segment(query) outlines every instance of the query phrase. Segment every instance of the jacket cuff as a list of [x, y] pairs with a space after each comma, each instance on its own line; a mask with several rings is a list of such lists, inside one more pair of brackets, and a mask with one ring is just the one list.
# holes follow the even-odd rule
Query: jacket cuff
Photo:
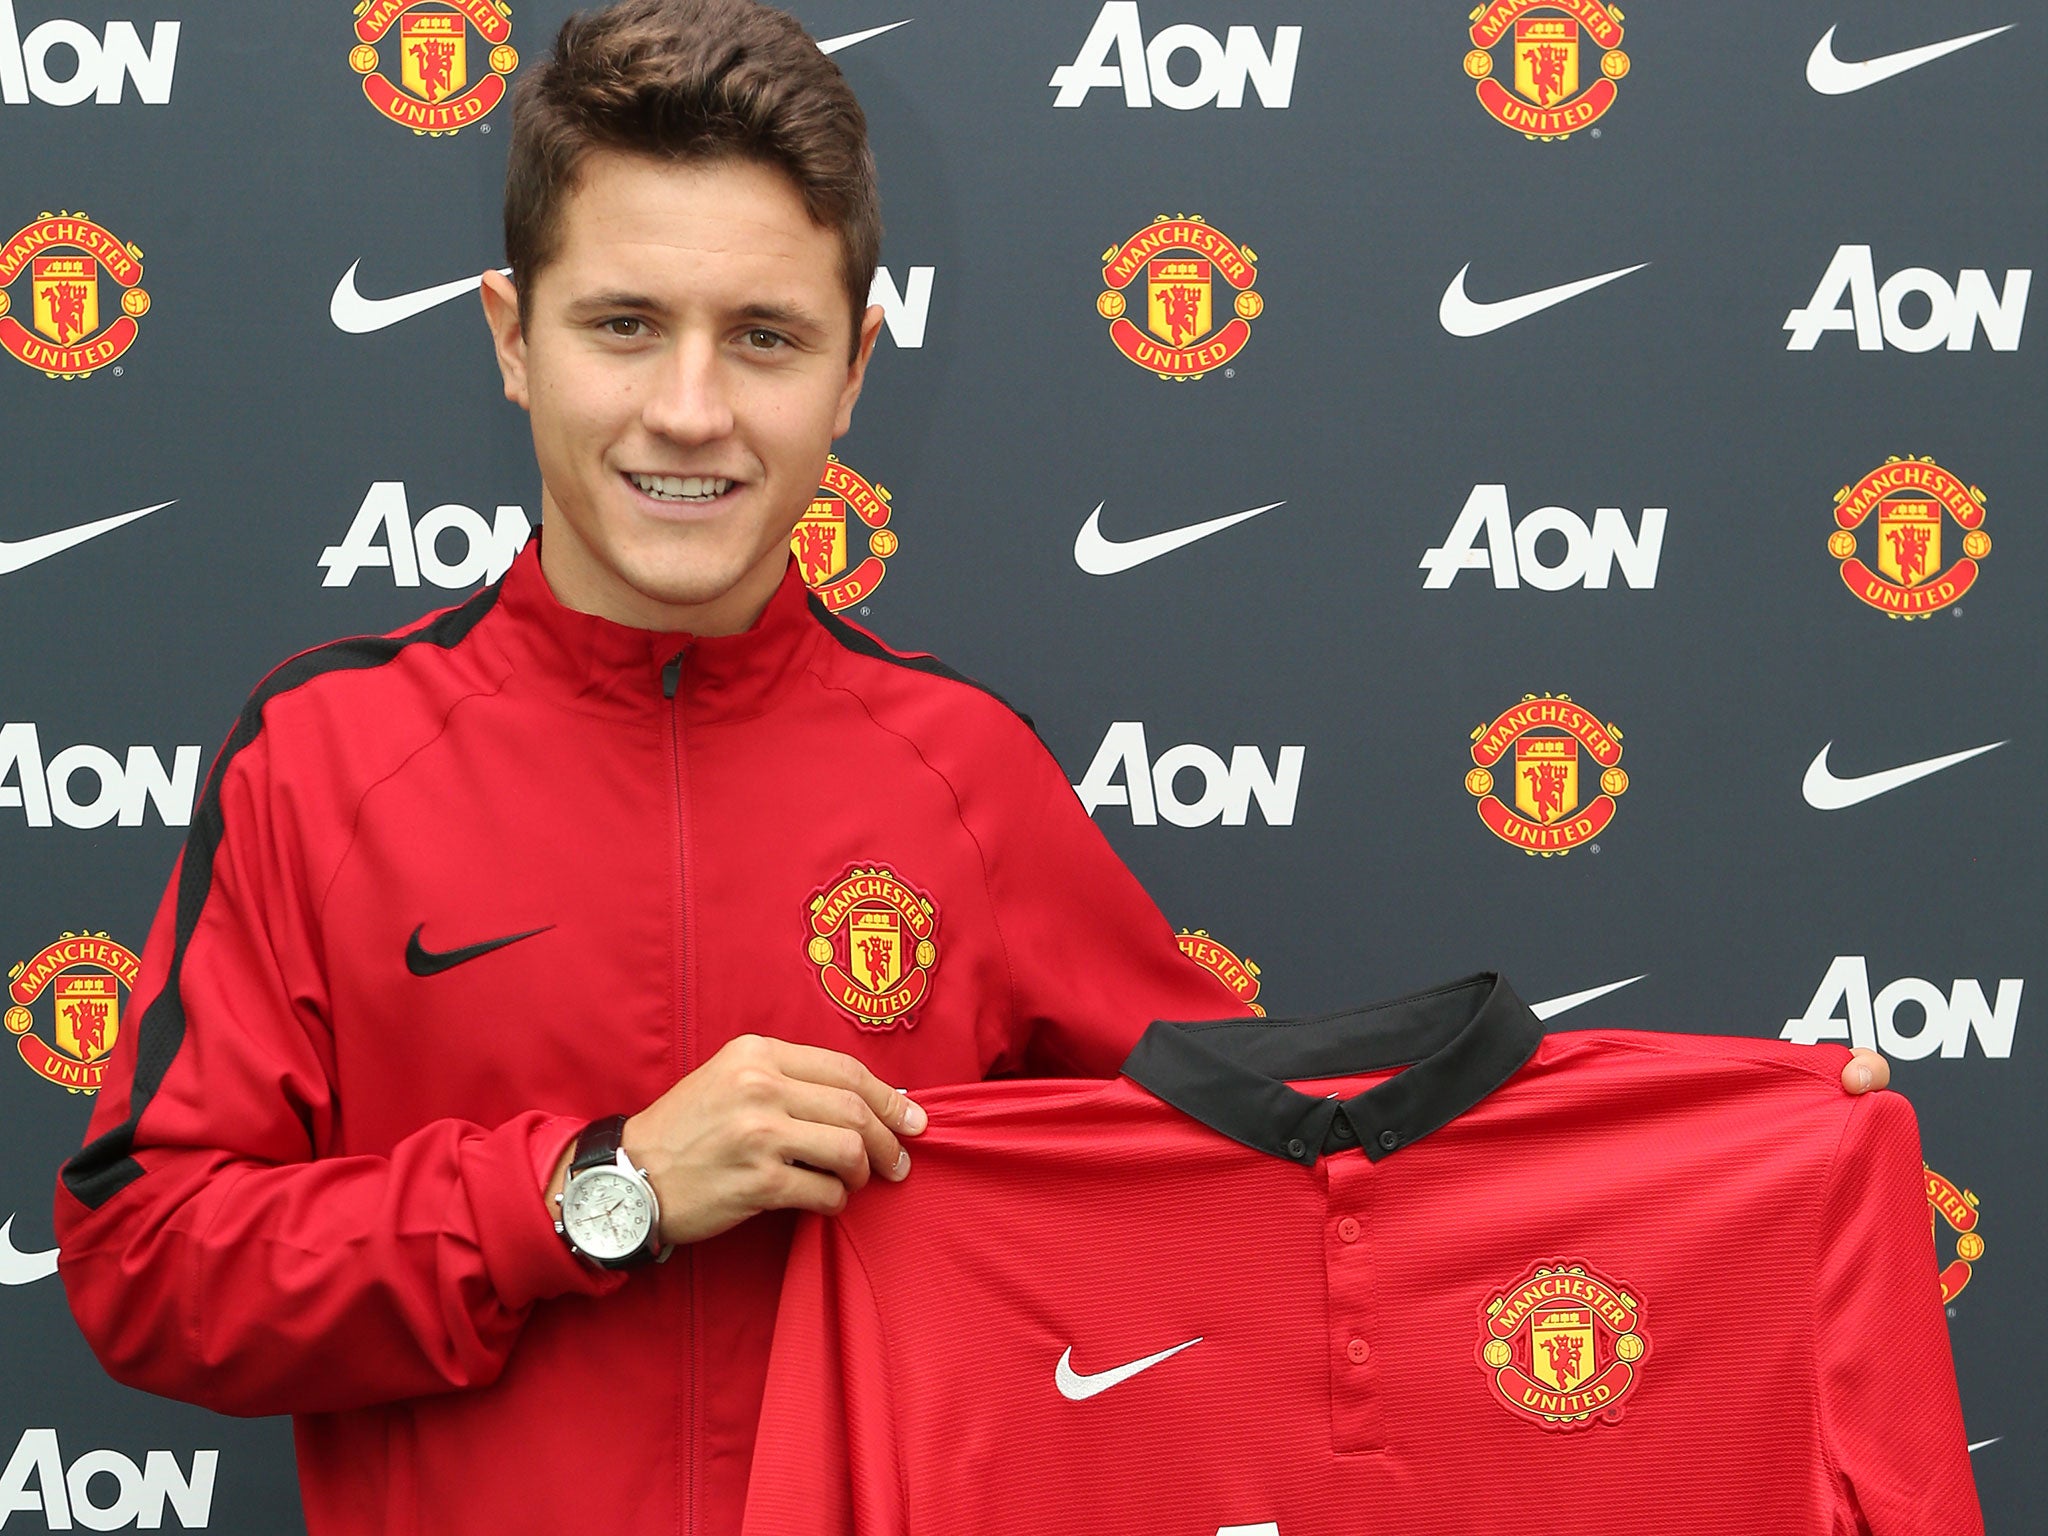
[[545, 1195], [558, 1159], [587, 1122], [583, 1118], [530, 1112], [467, 1144], [464, 1154], [464, 1177], [476, 1216], [479, 1244], [494, 1289], [507, 1309], [523, 1310], [540, 1300], [566, 1295], [602, 1295], [621, 1287], [627, 1274], [604, 1270], [576, 1256], [555, 1229]]

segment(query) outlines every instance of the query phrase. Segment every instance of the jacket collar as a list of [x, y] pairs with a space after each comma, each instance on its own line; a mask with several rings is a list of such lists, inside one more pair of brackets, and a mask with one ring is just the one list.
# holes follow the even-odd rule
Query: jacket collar
[[565, 607], [553, 593], [540, 566], [538, 530], [503, 576], [498, 608], [506, 622], [491, 627], [517, 679], [605, 712], [647, 712], [674, 697], [689, 719], [739, 718], [764, 711], [825, 636], [809, 607], [809, 591], [792, 559], [762, 614], [747, 631], [722, 637], [640, 629]]
[[[1543, 1025], [1497, 974], [1483, 973], [1449, 985], [1367, 1007], [1298, 1020], [1152, 1023], [1124, 1063], [1122, 1073], [1156, 1096], [1244, 1146], [1309, 1167], [1321, 1156], [1360, 1147], [1374, 1162], [1438, 1129], [1476, 1104], [1525, 1065], [1543, 1039]], [[1369, 1072], [1392, 1067], [1407, 1069], [1345, 1101], [1303, 1094], [1286, 1081]]]

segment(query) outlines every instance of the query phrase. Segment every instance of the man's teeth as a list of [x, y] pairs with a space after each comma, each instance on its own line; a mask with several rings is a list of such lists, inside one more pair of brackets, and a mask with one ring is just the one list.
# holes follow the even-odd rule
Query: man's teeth
[[656, 499], [686, 501], [708, 501], [725, 493], [734, 482], [723, 478], [663, 476], [634, 474], [629, 477], [639, 489]]

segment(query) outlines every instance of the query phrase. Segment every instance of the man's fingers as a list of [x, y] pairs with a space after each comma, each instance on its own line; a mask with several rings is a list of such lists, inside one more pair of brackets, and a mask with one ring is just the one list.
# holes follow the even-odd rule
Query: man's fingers
[[834, 1176], [809, 1169], [791, 1166], [784, 1170], [764, 1202], [762, 1209], [792, 1209], [834, 1216], [844, 1209], [848, 1196], [847, 1186]]
[[871, 1177], [871, 1164], [866, 1142], [858, 1130], [799, 1119], [791, 1122], [785, 1142], [784, 1161], [830, 1175], [850, 1189], [860, 1189]]
[[850, 1130], [858, 1134], [864, 1146], [867, 1168], [889, 1179], [900, 1179], [908, 1170], [909, 1156], [887, 1126], [879, 1120], [865, 1099], [851, 1089], [832, 1087], [790, 1079], [787, 1090], [787, 1110], [796, 1119]]
[[1844, 1088], [1853, 1093], [1883, 1089], [1888, 1085], [1890, 1075], [1888, 1059], [1875, 1052], [1859, 1048], [1853, 1051], [1851, 1060], [1844, 1068], [1842, 1076]]
[[884, 1125], [901, 1134], [916, 1135], [923, 1131], [928, 1121], [924, 1110], [913, 1102], [905, 1092], [886, 1085], [853, 1057], [821, 1048], [783, 1042], [780, 1065], [787, 1076], [805, 1081], [856, 1092]]

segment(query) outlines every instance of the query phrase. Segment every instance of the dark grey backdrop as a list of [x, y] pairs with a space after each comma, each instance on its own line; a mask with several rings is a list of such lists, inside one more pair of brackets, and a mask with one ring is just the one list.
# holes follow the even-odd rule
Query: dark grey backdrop
[[[2043, 1502], [2041, 1278], [2040, 1069], [2029, 1065], [2042, 930], [2041, 823], [2025, 788], [2043, 752], [2042, 338], [1913, 353], [1833, 331], [1799, 352], [1782, 329], [1844, 244], [1872, 246], [1875, 274], [2032, 271], [2044, 249], [2044, 24], [2037, 7], [1871, 1], [1628, 5], [1619, 100], [1591, 130], [1535, 143], [1489, 119], [1473, 97], [1463, 4], [1143, 0], [1140, 31], [1302, 28], [1288, 104], [1133, 108], [1113, 86], [1062, 109], [1048, 80], [1082, 54], [1101, 1], [810, 0], [796, 9], [821, 39], [915, 18], [836, 54], [869, 111], [884, 187], [892, 280], [932, 269], [922, 346], [884, 339], [843, 461], [892, 490], [900, 548], [860, 618], [897, 644], [931, 649], [1026, 706], [1078, 784], [1114, 722], [1142, 722], [1153, 758], [1178, 745], [1303, 751], [1292, 821], [1180, 827], [1104, 805], [1096, 818], [1172, 918], [1256, 961], [1273, 1012], [1314, 1010], [1497, 965], [1533, 1000], [1642, 978], [1560, 1015], [1558, 1023], [1779, 1035], [1842, 957], [1861, 957], [1873, 994], [1904, 978], [2018, 1000], [2009, 1047], [1897, 1061], [1932, 1167], [1979, 1196], [1983, 1254], [1950, 1312], [1966, 1421], [1990, 1528], [2019, 1533]], [[330, 587], [321, 565], [377, 482], [401, 482], [413, 519], [441, 504], [539, 511], [523, 418], [503, 402], [473, 295], [361, 335], [337, 328], [329, 301], [350, 266], [365, 297], [405, 295], [496, 264], [506, 107], [450, 137], [421, 137], [380, 117], [362, 97], [346, 0], [258, 8], [208, 0], [0, 0], [24, 40], [44, 23], [179, 25], [167, 101], [0, 102], [0, 234], [76, 209], [141, 247], [152, 306], [119, 365], [64, 382], [0, 356], [0, 540], [15, 542], [169, 499], [174, 505], [44, 560], [0, 547], [0, 723], [34, 724], [44, 762], [73, 746], [215, 749], [250, 684], [284, 654], [342, 633], [386, 629], [460, 595], [371, 566]], [[212, 1528], [285, 1531], [298, 1522], [286, 1426], [231, 1422], [119, 1389], [100, 1376], [49, 1278], [0, 1289], [0, 1461], [33, 1429], [55, 1429], [65, 1466], [89, 1452], [220, 1451]], [[1096, 310], [1101, 254], [1162, 214], [1197, 214], [1258, 253], [1263, 313], [1228, 369], [1166, 383], [1118, 355]], [[87, 929], [139, 947], [183, 830], [152, 805], [138, 827], [30, 826], [17, 761], [0, 766], [0, 969]], [[1891, 455], [1927, 454], [1986, 493], [1992, 550], [1962, 603], [1904, 624], [1855, 600], [1827, 550], [1833, 494]], [[1470, 732], [1528, 693], [1567, 693], [1622, 731], [1629, 786], [1597, 845], [1539, 860], [1487, 832], [1465, 787]], [[1477, 485], [1499, 483], [1517, 520], [1540, 507], [1669, 511], [1653, 586], [1500, 590], [1484, 569], [1428, 591], [1421, 568]], [[37, 1077], [9, 1046], [0, 1067], [0, 1210], [21, 1253], [49, 1248], [52, 1169], [80, 1137], [91, 1102]], [[1114, 576], [1084, 574], [1073, 550], [1087, 516], [1124, 541], [1276, 501], [1275, 510]], [[1642, 270], [1483, 336], [1449, 335], [1438, 302], [1466, 264], [1469, 297], [1487, 303], [1643, 262]], [[1839, 59], [1871, 60], [2018, 20], [2012, 30], [1846, 95], [1814, 90], [1806, 62], [1828, 28]], [[1836, 775], [1868, 774], [1996, 742], [1998, 749], [1840, 811], [1809, 806], [1801, 777], [1826, 743]], [[570, 6], [521, 2], [510, 38], [531, 66]], [[30, 1033], [53, 1040], [48, 993], [31, 1005]], [[28, 274], [7, 285], [15, 319], [30, 320]]]

